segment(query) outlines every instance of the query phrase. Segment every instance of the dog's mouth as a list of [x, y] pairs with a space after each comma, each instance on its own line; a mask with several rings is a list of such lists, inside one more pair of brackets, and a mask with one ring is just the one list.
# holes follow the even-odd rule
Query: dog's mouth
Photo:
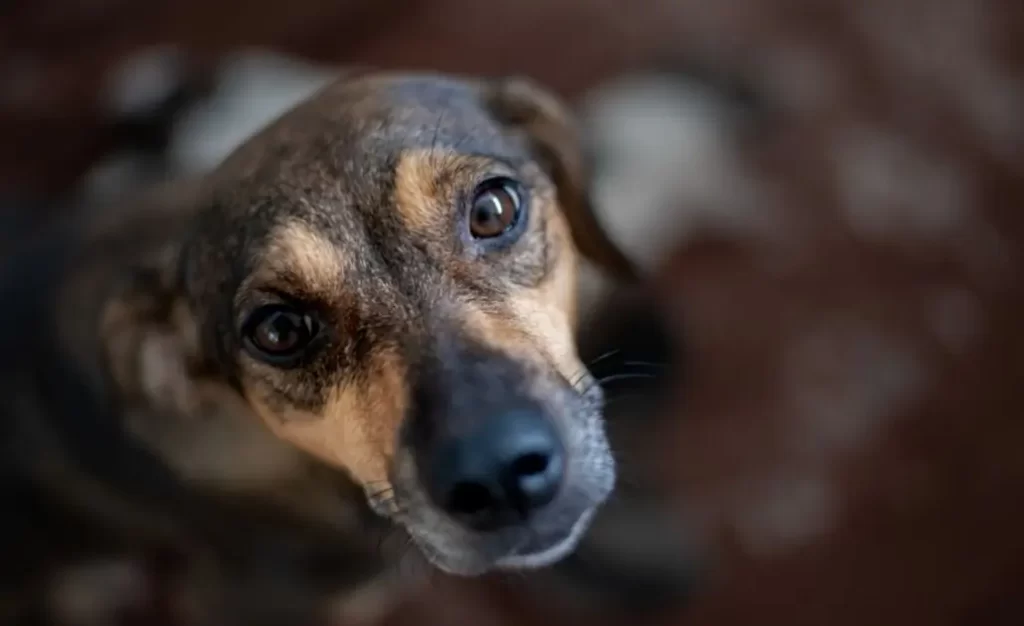
[[519, 571], [539, 569], [554, 565], [574, 551], [589, 528], [598, 507], [593, 507], [585, 511], [570, 524], [556, 529], [540, 530], [528, 525], [488, 535], [477, 535], [444, 532], [439, 528], [425, 528], [421, 525], [397, 520], [409, 534], [412, 543], [432, 565], [447, 573], [459, 576], [477, 576], [492, 571]]
[[577, 546], [588, 528], [596, 510], [595, 508], [586, 511], [569, 527], [556, 532], [543, 534], [531, 533], [523, 545], [511, 551], [508, 555], [498, 559], [495, 564], [497, 569], [510, 570], [532, 569], [544, 567], [554, 564], [570, 554]]

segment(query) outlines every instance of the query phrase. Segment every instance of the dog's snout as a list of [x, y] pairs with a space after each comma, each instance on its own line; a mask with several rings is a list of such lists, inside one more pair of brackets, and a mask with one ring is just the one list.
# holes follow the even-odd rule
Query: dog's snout
[[459, 522], [475, 530], [486, 531], [522, 522], [533, 513], [553, 501], [562, 483], [565, 461], [564, 448], [553, 426], [541, 415], [528, 411], [512, 411], [491, 419], [470, 436], [453, 437], [436, 447], [426, 481], [428, 489], [438, 505]]

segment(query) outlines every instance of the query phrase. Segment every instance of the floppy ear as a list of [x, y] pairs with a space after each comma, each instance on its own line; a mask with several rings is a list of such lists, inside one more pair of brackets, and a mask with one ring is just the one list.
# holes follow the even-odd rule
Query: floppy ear
[[639, 276], [636, 267], [604, 230], [594, 210], [588, 190], [589, 180], [582, 145], [575, 122], [567, 107], [560, 99], [528, 79], [513, 77], [498, 80], [488, 84], [485, 93], [486, 104], [496, 119], [510, 128], [523, 133], [531, 145], [537, 158], [557, 186], [559, 202], [569, 223], [576, 246], [582, 254], [618, 280], [632, 281]]
[[261, 495], [299, 512], [313, 511], [323, 503], [304, 489], [296, 491], [293, 482], [307, 480], [308, 462], [300, 451], [280, 440], [261, 424], [241, 395], [221, 377], [200, 346], [196, 321], [189, 311], [179, 277], [176, 249], [167, 249], [129, 271], [124, 281], [106, 302], [100, 325], [110, 373], [124, 403], [125, 428], [184, 478], [222, 490]]
[[200, 363], [196, 329], [177, 285], [177, 247], [168, 247], [126, 272], [125, 277], [106, 302], [101, 319], [101, 334], [112, 378], [128, 403], [136, 403], [181, 414], [195, 414], [197, 400], [193, 380]]

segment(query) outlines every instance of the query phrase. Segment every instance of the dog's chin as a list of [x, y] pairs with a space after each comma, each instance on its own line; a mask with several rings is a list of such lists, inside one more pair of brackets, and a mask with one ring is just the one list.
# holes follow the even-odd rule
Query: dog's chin
[[473, 577], [499, 571], [520, 571], [544, 568], [555, 564], [573, 552], [588, 529], [596, 511], [596, 507], [583, 513], [569, 529], [560, 532], [547, 534], [542, 536], [532, 532], [524, 533], [524, 539], [515, 548], [500, 555], [487, 555], [469, 546], [449, 546], [443, 549], [412, 533], [413, 541], [427, 560], [435, 567], [448, 574], [465, 577]]
[[568, 532], [548, 538], [533, 538], [527, 544], [495, 562], [495, 569], [508, 571], [517, 570], [537, 569], [553, 565], [573, 552], [588, 529], [595, 512], [595, 508], [584, 512]]

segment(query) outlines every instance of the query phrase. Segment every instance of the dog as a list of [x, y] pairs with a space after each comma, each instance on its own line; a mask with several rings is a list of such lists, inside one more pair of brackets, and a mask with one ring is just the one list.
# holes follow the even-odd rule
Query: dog
[[437, 569], [460, 576], [546, 567], [570, 554], [615, 486], [615, 465], [602, 424], [602, 391], [574, 347], [576, 268], [581, 255], [620, 280], [633, 280], [638, 271], [601, 228], [588, 200], [586, 166], [571, 115], [557, 97], [524, 78], [487, 79], [357, 70], [348, 72], [259, 132], [200, 181], [178, 181], [100, 218], [70, 218], [37, 241], [27, 243], [4, 277], [4, 390], [2, 468], [5, 498], [19, 511], [1, 527], [6, 555], [7, 614], [23, 616], [37, 609], [54, 616], [52, 565], [151, 553], [156, 545], [191, 557], [193, 619], [221, 623], [264, 623], [323, 618], [328, 597], [350, 596], [390, 565], [380, 537], [399, 532]]

